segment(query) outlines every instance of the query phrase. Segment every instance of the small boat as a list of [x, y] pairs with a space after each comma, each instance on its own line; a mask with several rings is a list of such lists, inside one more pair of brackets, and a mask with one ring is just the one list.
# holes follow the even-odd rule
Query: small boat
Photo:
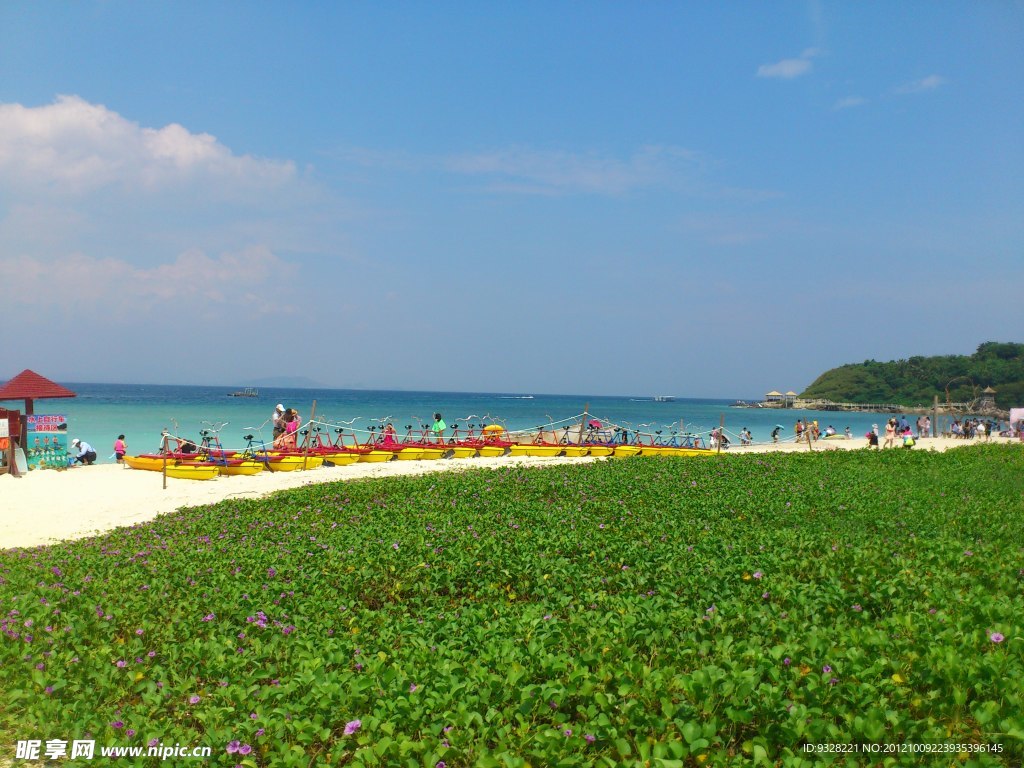
[[637, 445], [619, 445], [614, 447], [613, 454], [616, 457], [632, 457], [640, 454], [642, 450], [642, 447]]
[[[124, 455], [124, 461], [129, 467], [133, 469], [153, 471], [162, 471], [165, 462], [163, 458], [157, 458], [149, 456], [138, 456]], [[166, 463], [169, 467], [174, 465], [174, 459], [168, 458]]]
[[258, 461], [242, 460], [237, 460], [224, 463], [224, 464], [211, 462], [211, 464], [217, 467], [221, 475], [230, 476], [249, 476], [257, 474], [263, 471], [264, 467], [263, 463]]
[[238, 397], [255, 398], [259, 396], [259, 389], [252, 387], [246, 387], [246, 388], [229, 393], [229, 396], [234, 397]]
[[562, 455], [566, 446], [555, 444], [531, 444], [513, 444], [510, 448], [510, 455], [514, 456], [545, 457], [556, 457]]
[[584, 457], [590, 454], [591, 446], [570, 444], [563, 446], [565, 456], [570, 457]]
[[361, 454], [356, 452], [349, 452], [330, 453], [323, 453], [318, 455], [323, 459], [325, 464], [330, 464], [336, 466], [343, 466], [353, 464], [360, 460]]
[[366, 463], [381, 463], [390, 461], [395, 458], [395, 453], [391, 451], [381, 450], [373, 450], [359, 454], [359, 461]]
[[210, 480], [216, 478], [220, 474], [219, 469], [216, 465], [210, 464], [200, 464], [177, 464], [173, 466], [169, 465], [166, 470], [166, 475], [171, 478], [194, 480]]
[[510, 446], [489, 444], [485, 444], [480, 446], [477, 450], [478, 455], [485, 458], [496, 457], [500, 457], [506, 455], [510, 450]]
[[676, 398], [675, 396], [660, 395], [653, 398], [655, 402], [675, 402]]
[[272, 471], [291, 471], [307, 469], [316, 469], [323, 465], [324, 460], [321, 456], [282, 455], [276, 456], [272, 455], [267, 457], [265, 463]]
[[595, 457], [607, 457], [613, 455], [615, 447], [607, 445], [589, 445], [589, 455]]
[[477, 457], [478, 453], [478, 448], [474, 446], [464, 445], [449, 445], [447, 449], [449, 458], [461, 459]]
[[413, 460], [420, 460], [423, 456], [424, 449], [412, 447], [404, 447], [392, 452], [399, 461]]

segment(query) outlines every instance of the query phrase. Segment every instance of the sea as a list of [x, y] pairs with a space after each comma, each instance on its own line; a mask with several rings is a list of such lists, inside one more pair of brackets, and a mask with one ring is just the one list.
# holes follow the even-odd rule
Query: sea
[[[734, 399], [704, 399], [682, 398], [661, 402], [653, 396], [601, 396], [573, 394], [439, 392], [336, 389], [259, 388], [257, 397], [231, 396], [235, 389], [219, 386], [80, 383], [62, 383], [78, 395], [67, 399], [35, 400], [35, 414], [64, 416], [67, 424], [66, 440], [79, 438], [95, 447], [100, 463], [113, 462], [113, 443], [123, 433], [130, 454], [157, 451], [162, 430], [199, 442], [200, 430], [215, 430], [225, 448], [244, 448], [246, 434], [271, 443], [269, 420], [277, 403], [298, 410], [303, 425], [313, 416], [331, 436], [338, 427], [365, 439], [371, 428], [390, 420], [400, 434], [428, 427], [439, 412], [450, 429], [457, 425], [464, 432], [468, 425], [499, 424], [512, 432], [560, 428], [578, 423], [584, 414], [608, 427], [619, 426], [630, 430], [669, 437], [673, 431], [705, 434], [724, 422], [726, 434], [738, 446], [740, 429], [749, 428], [755, 443], [771, 442], [770, 433], [778, 423], [783, 439], [793, 440], [796, 419], [817, 420], [822, 430], [832, 424], [841, 434], [848, 426], [855, 437], [861, 437], [875, 424], [884, 425], [890, 414], [749, 408], [733, 407]], [[5, 401], [4, 408], [23, 409], [23, 402]]]

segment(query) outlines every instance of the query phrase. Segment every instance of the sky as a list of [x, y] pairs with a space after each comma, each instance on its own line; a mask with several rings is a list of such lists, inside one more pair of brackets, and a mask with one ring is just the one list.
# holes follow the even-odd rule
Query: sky
[[984, 341], [1024, 341], [1024, 3], [1005, 0], [930, 2], [298, 2], [9, 2], [0, 3], [0, 311], [0, 380], [29, 367], [57, 381], [248, 385], [275, 376], [303, 377], [327, 387], [537, 393], [758, 397], [771, 390], [802, 392], [821, 372], [844, 363], [972, 352]]

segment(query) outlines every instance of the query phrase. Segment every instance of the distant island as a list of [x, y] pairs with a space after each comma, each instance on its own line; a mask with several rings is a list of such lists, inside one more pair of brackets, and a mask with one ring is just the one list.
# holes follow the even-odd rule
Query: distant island
[[918, 408], [930, 406], [937, 395], [940, 404], [952, 403], [981, 405], [994, 402], [995, 408], [1002, 410], [1024, 405], [1024, 343], [987, 342], [980, 345], [973, 355], [918, 356], [889, 362], [871, 360], [837, 367], [822, 374], [799, 396], [799, 400], [865, 404], [890, 403], [910, 408]]

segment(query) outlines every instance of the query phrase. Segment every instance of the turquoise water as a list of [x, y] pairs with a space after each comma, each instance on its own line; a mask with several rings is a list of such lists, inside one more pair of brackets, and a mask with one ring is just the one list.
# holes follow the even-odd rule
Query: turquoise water
[[[266, 424], [277, 402], [298, 409], [304, 424], [310, 417], [315, 400], [317, 421], [364, 430], [389, 416], [401, 434], [407, 426], [430, 425], [433, 413], [441, 412], [447, 424], [500, 423], [510, 430], [533, 430], [550, 422], [575, 422], [586, 406], [591, 418], [645, 432], [677, 430], [706, 433], [724, 417], [727, 432], [737, 444], [739, 429], [749, 427], [755, 442], [769, 442], [772, 427], [783, 424], [782, 437], [792, 439], [796, 418], [817, 419], [822, 429], [832, 423], [840, 433], [848, 425], [855, 437], [862, 436], [874, 423], [883, 424], [889, 415], [731, 408], [731, 400], [679, 399], [673, 402], [655, 402], [653, 398], [568, 395], [305, 389], [261, 389], [257, 398], [229, 397], [230, 389], [223, 387], [65, 383], [77, 394], [77, 398], [35, 401], [36, 414], [62, 414], [68, 416], [68, 438], [79, 437], [95, 447], [101, 463], [110, 461], [116, 436], [124, 433], [130, 454], [157, 450], [162, 429], [198, 441], [199, 430], [220, 424], [222, 444], [238, 449], [244, 445], [243, 436], [261, 427], [268, 442], [271, 434]], [[4, 407], [23, 408], [22, 402], [6, 401]]]

